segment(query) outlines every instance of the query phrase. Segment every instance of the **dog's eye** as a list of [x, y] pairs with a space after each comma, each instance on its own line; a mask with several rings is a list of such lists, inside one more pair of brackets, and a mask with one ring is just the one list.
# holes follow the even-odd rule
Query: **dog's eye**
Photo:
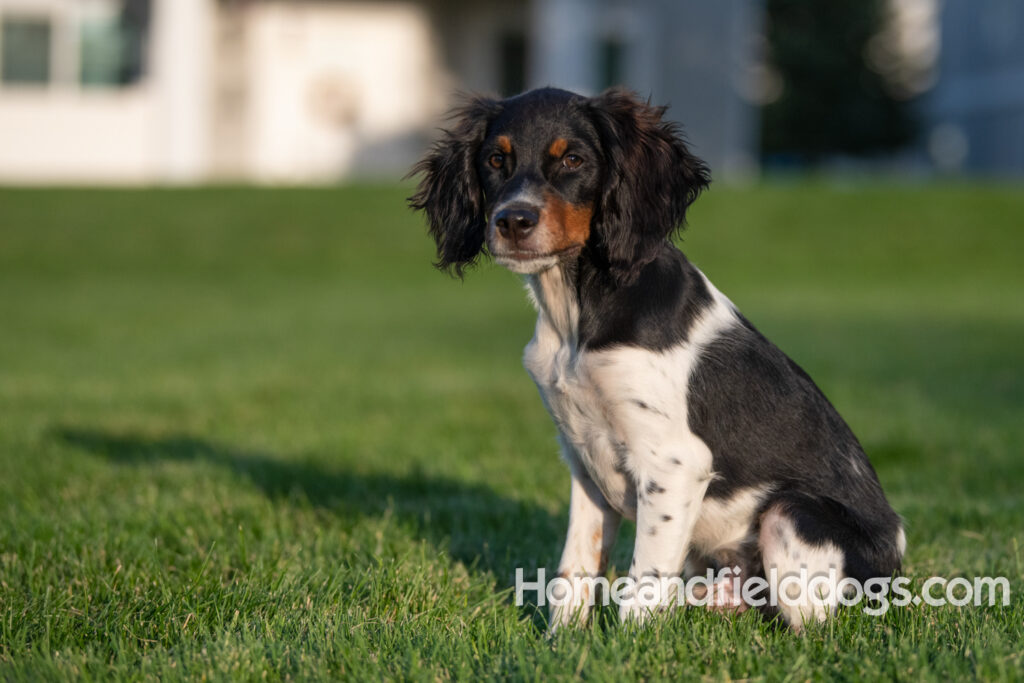
[[505, 154], [493, 154], [489, 157], [488, 162], [490, 166], [496, 169], [500, 169], [503, 165], [505, 160]]
[[583, 163], [583, 159], [579, 156], [574, 154], [569, 154], [564, 156], [562, 160], [563, 166], [569, 169], [576, 169], [580, 167]]

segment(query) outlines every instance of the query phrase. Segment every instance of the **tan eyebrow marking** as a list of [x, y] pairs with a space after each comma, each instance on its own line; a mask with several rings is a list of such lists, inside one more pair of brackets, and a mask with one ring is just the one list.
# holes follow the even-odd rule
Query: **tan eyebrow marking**
[[504, 153], [507, 154], [511, 153], [512, 148], [510, 139], [506, 135], [498, 136], [496, 141], [500, 150]]
[[563, 138], [558, 138], [553, 141], [549, 147], [548, 152], [552, 157], [560, 158], [565, 152], [568, 146], [567, 140]]

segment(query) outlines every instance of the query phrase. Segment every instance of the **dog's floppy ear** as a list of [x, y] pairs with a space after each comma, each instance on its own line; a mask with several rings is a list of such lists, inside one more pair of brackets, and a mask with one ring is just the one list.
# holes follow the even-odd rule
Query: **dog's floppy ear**
[[450, 117], [457, 122], [451, 129], [446, 130], [424, 158], [415, 165], [409, 175], [422, 174], [417, 191], [408, 201], [413, 209], [425, 211], [430, 233], [436, 242], [438, 259], [435, 265], [441, 269], [448, 270], [461, 277], [465, 268], [472, 265], [482, 249], [485, 237], [484, 199], [476, 168], [477, 153], [486, 133], [488, 123], [500, 110], [499, 102], [477, 96], [451, 112]]
[[687, 149], [678, 124], [661, 119], [667, 107], [655, 107], [637, 98], [635, 94], [621, 89], [610, 89], [586, 102], [599, 135], [605, 158], [606, 176], [594, 223], [596, 237], [610, 270], [619, 282], [629, 283], [655, 257], [660, 246], [684, 220], [687, 208], [710, 182], [710, 172], [707, 166]]

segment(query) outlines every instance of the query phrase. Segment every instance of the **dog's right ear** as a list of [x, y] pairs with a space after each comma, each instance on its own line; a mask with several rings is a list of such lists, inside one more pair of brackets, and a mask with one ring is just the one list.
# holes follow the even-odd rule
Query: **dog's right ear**
[[422, 176], [416, 192], [408, 201], [411, 208], [425, 211], [430, 233], [436, 242], [438, 259], [435, 264], [439, 269], [448, 270], [461, 278], [465, 268], [473, 264], [483, 248], [486, 226], [484, 211], [485, 201], [476, 168], [476, 159], [489, 123], [500, 110], [500, 104], [494, 99], [476, 97], [451, 112], [450, 117], [457, 122], [451, 129], [446, 130], [424, 158], [414, 166], [408, 177], [418, 174]]

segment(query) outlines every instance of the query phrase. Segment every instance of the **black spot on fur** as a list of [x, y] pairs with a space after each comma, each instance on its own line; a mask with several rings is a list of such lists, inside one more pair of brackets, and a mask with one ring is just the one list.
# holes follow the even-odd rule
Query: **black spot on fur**
[[663, 522], [668, 522], [672, 520], [674, 518], [670, 515], [664, 514], [661, 518]]
[[628, 474], [628, 452], [616, 449], [615, 460], [612, 468], [618, 473], [623, 475]]
[[641, 409], [655, 414], [666, 419], [669, 417], [668, 414], [661, 410], [650, 405], [644, 401], [637, 399], [632, 399], [631, 402]]
[[646, 486], [645, 490], [647, 494], [657, 494], [664, 493], [665, 489], [652, 480], [649, 480]]

